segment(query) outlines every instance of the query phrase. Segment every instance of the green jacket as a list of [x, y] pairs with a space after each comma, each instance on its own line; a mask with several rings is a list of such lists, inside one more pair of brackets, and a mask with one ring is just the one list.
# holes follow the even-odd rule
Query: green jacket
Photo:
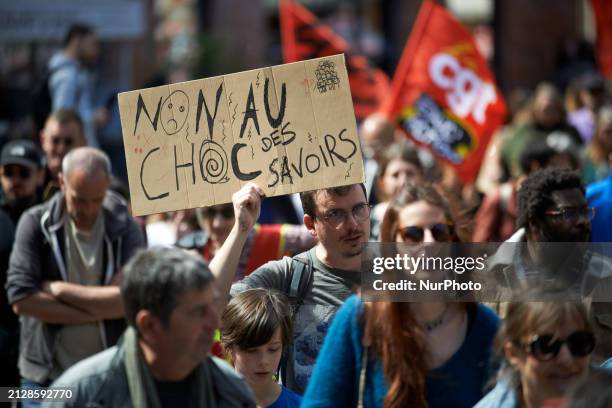
[[[60, 407], [99, 408], [105, 407], [120, 408], [132, 407], [131, 399], [124, 362], [125, 354], [122, 341], [118, 346], [113, 347], [84, 360], [76, 364], [59, 377], [51, 386], [71, 388], [73, 394], [70, 400], [62, 403], [52, 402], [44, 402], [41, 406], [56, 408]], [[208, 357], [201, 363], [207, 365], [211, 374], [212, 387], [215, 391], [217, 408], [244, 407], [255, 407], [254, 397], [246, 382], [224, 361], [215, 357]]]

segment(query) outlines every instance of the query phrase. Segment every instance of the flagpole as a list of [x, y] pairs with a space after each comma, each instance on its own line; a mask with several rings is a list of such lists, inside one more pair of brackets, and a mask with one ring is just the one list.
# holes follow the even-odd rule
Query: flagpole
[[399, 95], [406, 77], [406, 73], [409, 71], [414, 60], [413, 56], [416, 54], [416, 49], [419, 47], [421, 39], [424, 34], [430, 17], [434, 9], [435, 5], [432, 0], [424, 0], [422, 4], [413, 27], [409, 36], [401, 57], [393, 77], [390, 90], [389, 95], [382, 105], [381, 113], [393, 121], [393, 116]]

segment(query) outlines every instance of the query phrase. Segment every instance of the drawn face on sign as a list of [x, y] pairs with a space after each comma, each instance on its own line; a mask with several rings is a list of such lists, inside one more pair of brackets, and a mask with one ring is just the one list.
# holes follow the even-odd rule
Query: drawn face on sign
[[179, 132], [183, 127], [188, 116], [189, 108], [189, 101], [187, 95], [182, 91], [174, 91], [166, 98], [162, 104], [161, 111], [161, 120], [164, 131], [169, 135]]

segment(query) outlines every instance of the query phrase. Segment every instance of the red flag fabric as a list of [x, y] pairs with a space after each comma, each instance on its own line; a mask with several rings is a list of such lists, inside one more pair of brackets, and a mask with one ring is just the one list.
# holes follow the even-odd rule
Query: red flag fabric
[[384, 113], [397, 120], [399, 125], [415, 142], [428, 148], [437, 156], [453, 166], [464, 183], [471, 183], [475, 179], [488, 143], [494, 131], [505, 120], [506, 106], [486, 62], [478, 52], [472, 37], [466, 29], [441, 6], [429, 0], [424, 0], [394, 76], [389, 97], [383, 109]]
[[596, 50], [599, 68], [605, 77], [612, 78], [612, 3], [608, 0], [591, 0], [591, 3], [595, 17], [597, 37], [596, 42]]
[[381, 70], [372, 68], [365, 57], [354, 53], [348, 43], [327, 26], [321, 23], [315, 16], [302, 6], [291, 0], [280, 0], [279, 7], [284, 62], [287, 63], [344, 53], [346, 58], [347, 68], [355, 112], [358, 119], [362, 120], [368, 115], [377, 111], [386, 97], [389, 90], [390, 82], [388, 76]]

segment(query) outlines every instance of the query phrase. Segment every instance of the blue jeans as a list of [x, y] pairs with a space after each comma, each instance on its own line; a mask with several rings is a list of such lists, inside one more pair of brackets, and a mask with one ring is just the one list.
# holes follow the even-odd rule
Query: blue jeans
[[[31, 380], [21, 377], [21, 385], [22, 389], [26, 389], [26, 390], [30, 389], [34, 390], [48, 387], [52, 383], [49, 380], [44, 383], [37, 383]], [[41, 406], [40, 401], [34, 400], [21, 400], [22, 408], [37, 408]]]

